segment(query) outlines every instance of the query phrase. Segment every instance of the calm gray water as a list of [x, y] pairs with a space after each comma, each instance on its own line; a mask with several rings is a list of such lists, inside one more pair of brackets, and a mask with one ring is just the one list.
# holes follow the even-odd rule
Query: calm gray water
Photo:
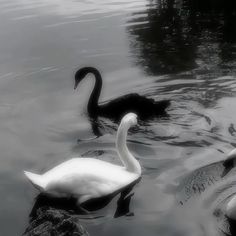
[[219, 163], [231, 149], [236, 146], [236, 52], [235, 5], [223, 7], [219, 4], [193, 5], [184, 1], [172, 6], [174, 1], [124, 0], [84, 0], [78, 1], [66, 0], [0, 0], [0, 148], [1, 152], [0, 181], [1, 198], [0, 207], [0, 235], [21, 235], [27, 227], [30, 213], [38, 193], [25, 178], [22, 171], [27, 170], [42, 173], [59, 163], [74, 156], [93, 156], [114, 163], [118, 163], [114, 145], [117, 125], [106, 119], [101, 119], [99, 128], [102, 135], [96, 139], [85, 111], [87, 102], [93, 83], [89, 78], [82, 83], [76, 91], [73, 90], [73, 77], [76, 70], [85, 65], [95, 66], [102, 71], [104, 84], [101, 101], [105, 101], [134, 91], [146, 96], [158, 99], [172, 99], [172, 104], [168, 111], [169, 117], [161, 118], [142, 123], [128, 136], [128, 146], [141, 163], [143, 170], [142, 180], [135, 186], [127, 214], [114, 219], [117, 206], [118, 195], [107, 206], [82, 219], [82, 223], [91, 235], [101, 236], [112, 235], [136, 236], [141, 235], [180, 236], [220, 235], [229, 230], [224, 218], [224, 203], [232, 193], [228, 190], [226, 181], [215, 184], [217, 195], [211, 188], [203, 193], [185, 191], [185, 185], [191, 185], [195, 181], [202, 181], [204, 186], [208, 179], [218, 180], [223, 166]]

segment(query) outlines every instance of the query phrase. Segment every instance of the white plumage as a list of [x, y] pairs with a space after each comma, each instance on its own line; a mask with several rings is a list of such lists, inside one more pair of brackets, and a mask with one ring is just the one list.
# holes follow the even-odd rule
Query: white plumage
[[133, 125], [137, 124], [137, 115], [130, 113], [123, 117], [117, 133], [117, 141], [116, 143], [118, 154], [123, 164], [123, 166], [113, 164], [93, 158], [83, 158], [79, 157], [66, 161], [50, 170], [42, 175], [34, 174], [26, 171], [24, 172], [33, 185], [41, 191], [46, 192], [61, 197], [73, 196], [78, 198], [78, 203], [80, 204], [88, 200], [108, 195], [121, 190], [135, 181], [141, 176], [141, 167], [139, 163], [129, 151], [126, 145], [126, 138], [128, 129]]
[[[234, 220], [236, 220], [236, 196], [234, 195], [227, 204], [226, 207], [226, 215], [230, 218]], [[236, 159], [236, 149], [233, 149], [227, 156], [226, 162], [225, 160], [226, 165], [231, 165], [230, 168], [234, 168]]]

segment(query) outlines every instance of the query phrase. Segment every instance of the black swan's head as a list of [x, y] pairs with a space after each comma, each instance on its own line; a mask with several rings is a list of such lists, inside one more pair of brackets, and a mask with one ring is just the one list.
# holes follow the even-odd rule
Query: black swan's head
[[90, 67], [84, 67], [80, 69], [75, 73], [75, 82], [74, 89], [76, 89], [77, 88], [79, 83], [85, 78], [88, 73], [99, 74], [98, 70], [96, 68]]

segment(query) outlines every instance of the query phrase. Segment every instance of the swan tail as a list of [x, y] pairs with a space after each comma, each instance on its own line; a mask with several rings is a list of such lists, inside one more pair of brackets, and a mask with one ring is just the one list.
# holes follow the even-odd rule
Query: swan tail
[[170, 106], [171, 103], [170, 100], [163, 100], [162, 103], [163, 107], [166, 108], [169, 106]]
[[158, 111], [161, 111], [159, 110], [164, 111], [165, 111], [165, 109], [169, 107], [171, 103], [170, 100], [162, 100], [157, 102], [158, 106]]
[[41, 191], [43, 191], [45, 189], [46, 185], [46, 184], [44, 180], [41, 175], [36, 174], [26, 171], [24, 171], [24, 173], [32, 184], [33, 184], [34, 187]]

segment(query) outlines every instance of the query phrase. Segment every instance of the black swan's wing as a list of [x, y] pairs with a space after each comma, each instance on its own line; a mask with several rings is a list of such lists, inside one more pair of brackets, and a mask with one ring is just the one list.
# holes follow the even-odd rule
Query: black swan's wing
[[101, 114], [102, 114], [109, 117], [116, 117], [120, 119], [123, 115], [129, 112], [133, 112], [137, 114], [141, 119], [149, 117], [154, 115], [158, 115], [158, 113], [163, 113], [165, 109], [169, 106], [170, 102], [169, 100], [157, 101], [153, 99], [149, 98], [147, 98], [136, 93], [131, 93], [133, 94], [128, 94], [117, 98], [110, 101], [104, 104], [101, 104], [100, 107]]
[[132, 108], [138, 113], [144, 114], [148, 115], [148, 114], [152, 115], [156, 114], [157, 115], [160, 113], [164, 112], [166, 108], [170, 105], [170, 100], [165, 100], [155, 101], [155, 100], [151, 98], [147, 98], [136, 93], [131, 93], [133, 94], [128, 94], [122, 97], [118, 98], [120, 101], [117, 102], [120, 103], [126, 103], [128, 108], [132, 110]]
[[125, 104], [123, 103], [129, 104], [133, 104], [137, 103], [141, 104], [146, 103], [153, 103], [154, 105], [155, 101], [155, 100], [151, 98], [147, 98], [136, 93], [130, 93], [132, 94], [127, 94], [119, 97], [109, 102], [109, 103], [118, 104], [120, 103]]

